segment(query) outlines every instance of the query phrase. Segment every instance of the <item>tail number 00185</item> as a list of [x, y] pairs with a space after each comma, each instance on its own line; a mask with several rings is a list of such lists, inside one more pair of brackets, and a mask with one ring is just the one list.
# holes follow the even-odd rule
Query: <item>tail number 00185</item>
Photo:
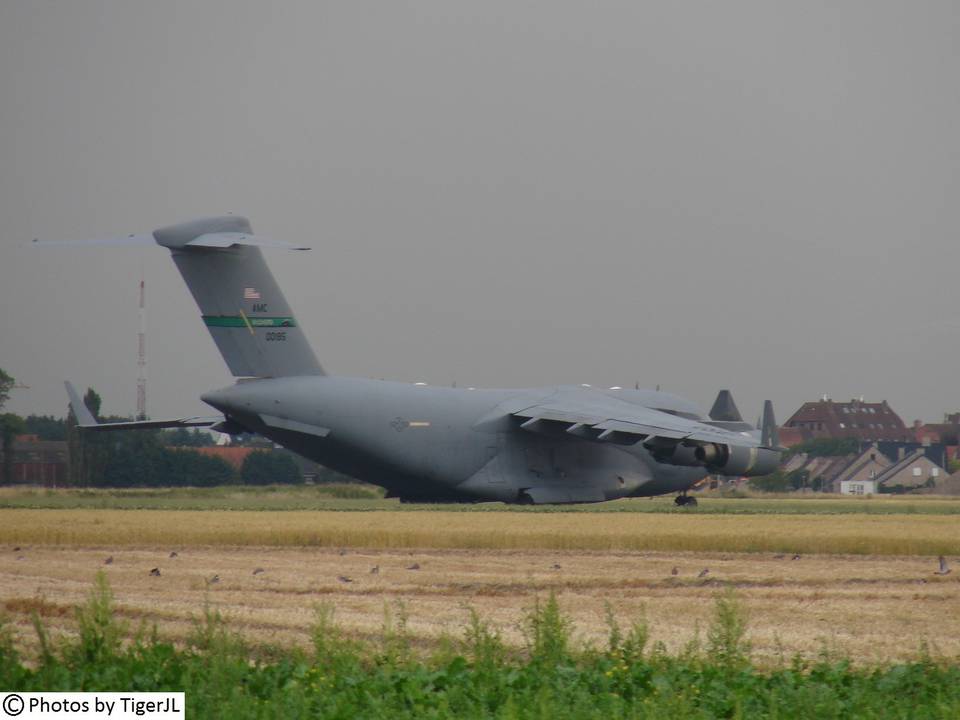
[[286, 341], [287, 337], [286, 331], [268, 331], [265, 338], [267, 342]]

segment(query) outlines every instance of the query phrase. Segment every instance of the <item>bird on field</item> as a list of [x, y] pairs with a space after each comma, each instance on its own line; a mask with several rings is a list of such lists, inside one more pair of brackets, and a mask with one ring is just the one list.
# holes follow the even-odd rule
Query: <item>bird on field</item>
[[344, 583], [348, 583], [353, 582], [352, 578], [351, 578], [347, 576], [341, 575], [337, 578], [340, 582]]
[[934, 574], [941, 575], [948, 575], [951, 571], [944, 556], [939, 556], [939, 569]]
[[674, 566], [671, 571], [671, 575], [673, 576], [677, 576], [679, 574], [679, 570], [677, 566]]
[[561, 565], [559, 563], [555, 563], [552, 567], [552, 569], [557, 570], [561, 569]]
[[783, 554], [778, 554], [774, 556], [773, 555], [773, 559], [779, 560], [784, 559], [785, 555]]
[[370, 574], [376, 575], [379, 574], [379, 565], [374, 565], [370, 570]]
[[347, 554], [347, 550], [345, 549], [340, 549], [339, 551], [339, 555], [341, 556], [345, 556]]
[[220, 582], [220, 580], [219, 575], [215, 574], [208, 580], [208, 584], [215, 584]]
[[416, 562], [406, 568], [408, 570], [418, 570], [421, 568], [420, 567], [419, 563], [416, 563]]
[[259, 567], [255, 569], [254, 570], [252, 574], [255, 575], [261, 574], [265, 572], [264, 568]]
[[104, 564], [107, 565], [111, 565], [113, 562], [113, 556], [109, 556], [104, 560]]
[[171, 551], [168, 558], [173, 559], [178, 557], [178, 553], [175, 551]]
[[157, 577], [161, 576], [161, 572], [159, 568], [155, 567], [156, 568], [151, 569], [149, 575]]
[[795, 554], [794, 556], [793, 554], [792, 560], [796, 561], [801, 559], [801, 555], [799, 554]]
[[19, 546], [15, 546], [12, 551], [14, 552], [18, 552], [21, 551], [21, 547]]
[[698, 578], [702, 578], [706, 577], [709, 573], [709, 568], [705, 568], [698, 574]]

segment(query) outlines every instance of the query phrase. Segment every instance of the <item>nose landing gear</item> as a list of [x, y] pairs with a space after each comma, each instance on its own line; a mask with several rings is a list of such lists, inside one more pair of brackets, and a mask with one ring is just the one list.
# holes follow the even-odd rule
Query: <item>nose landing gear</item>
[[698, 503], [696, 497], [688, 496], [685, 491], [679, 495], [675, 499], [675, 503], [677, 506], [696, 507]]

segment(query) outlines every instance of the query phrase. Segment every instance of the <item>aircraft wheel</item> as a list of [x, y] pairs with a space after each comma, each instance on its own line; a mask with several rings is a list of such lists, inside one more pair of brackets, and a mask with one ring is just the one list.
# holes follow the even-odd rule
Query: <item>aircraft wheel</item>
[[678, 506], [684, 506], [686, 503], [688, 498], [687, 497], [682, 495], [678, 495], [675, 499], [675, 504]]
[[686, 501], [685, 505], [688, 507], [696, 507], [698, 504], [697, 498], [688, 496], [686, 499]]

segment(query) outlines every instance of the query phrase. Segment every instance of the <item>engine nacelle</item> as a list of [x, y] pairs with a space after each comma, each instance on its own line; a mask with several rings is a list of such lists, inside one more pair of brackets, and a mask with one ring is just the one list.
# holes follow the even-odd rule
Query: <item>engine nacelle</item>
[[781, 453], [770, 448], [720, 444], [719, 443], [691, 444], [680, 443], [670, 448], [650, 448], [654, 456], [659, 462], [682, 466], [696, 466], [705, 467], [711, 472], [731, 476], [759, 476], [768, 474], [776, 470], [780, 463]]
[[751, 447], [739, 445], [708, 444], [697, 448], [697, 456], [711, 471], [730, 476], [761, 476], [774, 472], [778, 467], [782, 456], [779, 451], [763, 447]]

